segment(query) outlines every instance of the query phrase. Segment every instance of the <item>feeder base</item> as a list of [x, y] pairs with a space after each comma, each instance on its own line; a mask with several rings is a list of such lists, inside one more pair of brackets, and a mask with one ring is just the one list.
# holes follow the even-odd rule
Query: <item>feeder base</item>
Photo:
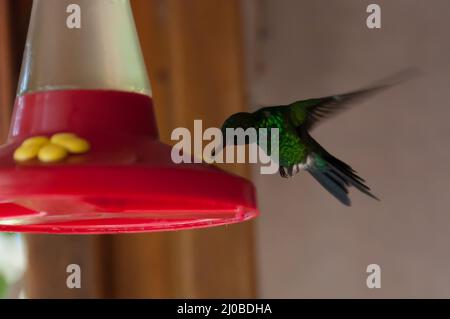
[[[187, 229], [231, 224], [248, 220], [258, 215], [253, 185], [244, 179], [205, 164], [176, 164], [170, 159], [171, 147], [158, 141], [151, 99], [141, 94], [106, 91], [51, 91], [27, 95], [18, 98], [9, 142], [0, 148], [0, 231], [71, 234], [97, 234], [142, 232]], [[26, 138], [38, 135], [50, 136], [60, 132], [73, 132], [90, 142], [92, 150], [82, 155], [73, 155], [58, 163], [46, 164], [36, 159], [22, 163], [16, 163], [13, 158], [14, 152]]]

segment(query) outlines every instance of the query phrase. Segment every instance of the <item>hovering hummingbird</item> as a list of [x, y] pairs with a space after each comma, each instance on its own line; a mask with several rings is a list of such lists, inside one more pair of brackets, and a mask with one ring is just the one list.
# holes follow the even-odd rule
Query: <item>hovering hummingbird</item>
[[[249, 128], [267, 128], [269, 132], [271, 128], [279, 128], [279, 173], [284, 178], [292, 177], [302, 170], [309, 172], [322, 186], [343, 204], [347, 206], [351, 205], [348, 188], [352, 186], [374, 199], [379, 200], [371, 191], [364, 179], [360, 177], [352, 167], [332, 155], [308, 133], [324, 120], [347, 108], [351, 104], [368, 97], [399, 82], [406, 77], [410, 77], [412, 72], [408, 70], [400, 73], [371, 87], [344, 94], [298, 101], [287, 105], [264, 107], [252, 113], [243, 112], [232, 115], [223, 123], [222, 130], [224, 135], [228, 127], [234, 129], [241, 128], [245, 130]], [[227, 143], [235, 144], [239, 143], [235, 140]], [[247, 139], [244, 144], [249, 144]], [[212, 156], [216, 153], [214, 149]]]

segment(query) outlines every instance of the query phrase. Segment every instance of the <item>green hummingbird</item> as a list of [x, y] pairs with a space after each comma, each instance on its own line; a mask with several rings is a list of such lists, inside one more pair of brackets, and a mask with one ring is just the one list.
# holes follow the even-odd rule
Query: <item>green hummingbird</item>
[[[390, 77], [390, 81], [381, 81], [382, 84], [344, 94], [298, 101], [287, 105], [264, 107], [252, 113], [241, 112], [233, 115], [226, 119], [222, 126], [222, 133], [224, 137], [227, 129], [242, 129], [255, 128], [258, 133], [258, 128], [267, 128], [269, 132], [271, 128], [277, 128], [279, 132], [278, 150], [279, 160], [279, 174], [284, 178], [289, 178], [304, 170], [308, 172], [330, 193], [343, 204], [347, 206], [351, 205], [348, 188], [352, 186], [374, 199], [379, 200], [371, 191], [364, 179], [360, 177], [352, 167], [331, 154], [310, 135], [310, 131], [316, 127], [319, 123], [345, 109], [359, 100], [364, 99], [388, 87], [402, 79], [412, 72], [403, 72], [393, 77]], [[227, 140], [225, 144], [238, 144], [237, 140], [231, 141]], [[270, 136], [267, 135], [268, 143], [270, 143]], [[211, 155], [215, 156], [215, 149]], [[245, 144], [250, 143], [246, 139]], [[270, 155], [265, 148], [266, 153]]]

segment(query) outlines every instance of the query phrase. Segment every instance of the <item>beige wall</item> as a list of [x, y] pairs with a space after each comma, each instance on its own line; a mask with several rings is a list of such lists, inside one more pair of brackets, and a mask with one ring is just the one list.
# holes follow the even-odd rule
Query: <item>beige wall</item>
[[[305, 173], [287, 181], [275, 176], [262, 176], [254, 168], [262, 213], [258, 223], [258, 259], [261, 297], [450, 297], [450, 98], [450, 1], [446, 0], [370, 0], [252, 0], [245, 4], [248, 47], [250, 94], [255, 105], [282, 104], [293, 100], [344, 92], [358, 88], [408, 66], [420, 66], [426, 75], [387, 91], [320, 126], [313, 134], [330, 152], [353, 166], [368, 182], [382, 202], [376, 202], [352, 189], [353, 207], [347, 208], [342, 206]], [[365, 26], [366, 8], [370, 2], [382, 5], [382, 30], [370, 30]], [[382, 267], [382, 289], [370, 290], [366, 287], [366, 266], [373, 262]]]

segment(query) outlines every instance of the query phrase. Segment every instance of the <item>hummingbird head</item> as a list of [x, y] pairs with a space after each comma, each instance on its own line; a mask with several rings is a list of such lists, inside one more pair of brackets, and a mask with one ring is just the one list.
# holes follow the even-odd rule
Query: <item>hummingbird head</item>
[[[226, 133], [227, 129], [241, 129], [245, 130], [249, 128], [255, 126], [253, 125], [254, 123], [253, 114], [245, 112], [240, 112], [230, 116], [230, 117], [225, 120], [223, 124], [221, 129], [223, 138], [223, 141], [226, 141]], [[214, 157], [216, 153], [216, 149], [214, 149], [211, 154], [213, 158]], [[221, 147], [222, 149], [226, 147], [226, 142], [222, 143]], [[235, 145], [237, 144], [236, 137], [235, 140], [233, 144]]]
[[238, 129], [236, 128], [241, 128], [245, 130], [248, 128], [253, 126], [253, 114], [245, 112], [241, 112], [232, 115], [228, 118], [227, 118], [222, 126], [222, 132], [225, 133], [227, 128]]

